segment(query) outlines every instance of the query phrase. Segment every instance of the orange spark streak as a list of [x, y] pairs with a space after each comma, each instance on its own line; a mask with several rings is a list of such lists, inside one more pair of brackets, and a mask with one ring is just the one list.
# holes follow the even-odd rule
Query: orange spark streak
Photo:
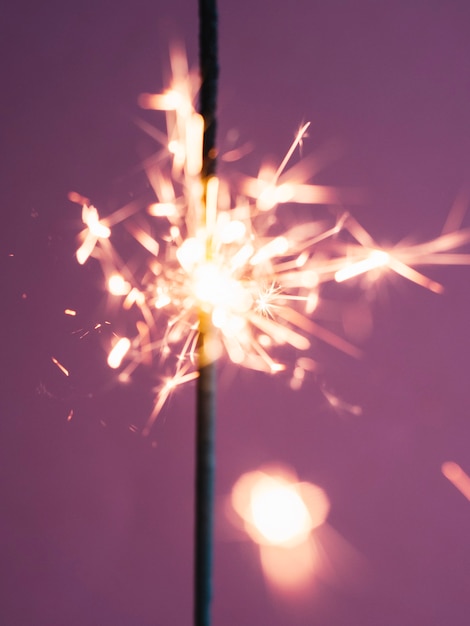
[[116, 369], [120, 366], [123, 359], [130, 348], [131, 344], [130, 340], [125, 337], [121, 337], [117, 342], [112, 349], [108, 356], [107, 363], [112, 369]]
[[55, 357], [51, 357], [52, 362], [61, 370], [64, 375], [68, 377], [69, 376], [69, 372]]
[[466, 498], [470, 501], [470, 477], [457, 463], [450, 461], [443, 463], [441, 469], [443, 474], [462, 494]]

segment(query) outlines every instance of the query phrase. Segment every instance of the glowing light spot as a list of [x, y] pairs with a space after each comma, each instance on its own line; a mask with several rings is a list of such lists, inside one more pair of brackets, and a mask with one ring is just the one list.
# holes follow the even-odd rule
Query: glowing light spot
[[277, 479], [267, 477], [261, 479], [253, 488], [251, 495], [251, 509], [255, 526], [268, 542], [280, 545], [303, 541], [312, 528], [312, 521], [306, 507], [299, 494], [294, 488]]
[[117, 296], [123, 296], [128, 294], [131, 289], [130, 284], [119, 274], [112, 274], [108, 280], [108, 289], [111, 294]]
[[342, 282], [370, 271], [388, 265], [390, 260], [390, 255], [386, 252], [382, 250], [372, 250], [369, 255], [368, 258], [346, 266], [335, 273], [335, 280], [338, 282]]
[[311, 582], [315, 570], [319, 564], [318, 556], [312, 534], [318, 527], [325, 523], [329, 510], [329, 502], [324, 492], [317, 486], [307, 483], [299, 483], [293, 470], [278, 466], [265, 468], [242, 475], [234, 485], [231, 496], [232, 507], [242, 521], [246, 532], [259, 547], [261, 565], [268, 581], [281, 590], [290, 591], [306, 589]]
[[194, 292], [197, 298], [202, 305], [210, 305], [211, 308], [223, 308], [238, 313], [243, 313], [249, 310], [252, 303], [252, 299], [251, 295], [243, 286], [240, 282], [232, 278], [228, 271], [213, 263], [205, 263], [195, 269], [194, 276]]
[[289, 248], [289, 243], [286, 237], [280, 236], [272, 240], [259, 249], [250, 260], [250, 265], [256, 265], [266, 261], [274, 257], [282, 255], [286, 253]]
[[319, 294], [315, 292], [310, 292], [307, 297], [305, 305], [305, 310], [308, 315], [309, 315], [314, 312], [318, 305], [319, 301]]
[[174, 155], [176, 155], [181, 152], [184, 156], [185, 152], [183, 147], [178, 140], [170, 140], [168, 144], [168, 151]]
[[339, 412], [350, 413], [351, 415], [360, 416], [362, 413], [362, 407], [358, 405], [354, 405], [347, 402], [338, 396], [333, 393], [322, 387], [321, 391], [331, 407]]
[[161, 309], [171, 303], [171, 298], [169, 294], [162, 288], [161, 287], [157, 287], [157, 293], [155, 301], [155, 308], [157, 309]]
[[223, 333], [226, 337], [236, 337], [239, 333], [243, 331], [246, 326], [246, 321], [242, 316], [230, 314], [225, 307], [215, 307], [212, 314], [212, 321], [215, 327], [221, 329]]
[[181, 233], [179, 227], [175, 225], [172, 225], [170, 228], [170, 234], [171, 238], [173, 241], [177, 241], [181, 236]]
[[244, 266], [248, 261], [252, 255], [254, 251], [253, 247], [249, 242], [241, 247], [239, 251], [231, 258], [230, 263], [231, 267], [235, 270]]
[[76, 316], [77, 314], [78, 313], [74, 310], [70, 309], [65, 309], [64, 312], [64, 314], [71, 316]]
[[82, 208], [82, 220], [87, 228], [83, 242], [76, 253], [76, 258], [80, 264], [84, 264], [91, 254], [97, 242], [101, 239], [106, 239], [110, 237], [111, 232], [108, 226], [107, 226], [99, 220], [99, 215], [97, 209], [93, 206], [89, 206], [85, 203]]
[[317, 286], [319, 282], [318, 273], [312, 270], [304, 270], [301, 275], [301, 286], [307, 288], [311, 289]]
[[187, 238], [176, 251], [176, 255], [179, 262], [186, 272], [190, 273], [195, 265], [203, 261], [205, 254], [205, 249], [204, 242], [196, 238]]
[[187, 119], [186, 134], [187, 172], [189, 176], [196, 176], [200, 173], [202, 166], [202, 156], [203, 152], [202, 147], [203, 140], [204, 122], [203, 118], [199, 113], [194, 113]]
[[82, 212], [82, 220], [87, 226], [90, 232], [90, 234], [97, 238], [109, 238], [111, 232], [110, 229], [101, 222], [100, 221], [98, 212], [94, 206], [90, 206], [84, 205]]
[[133, 288], [127, 295], [123, 303], [123, 308], [127, 310], [131, 308], [135, 304], [141, 308], [145, 303], [145, 295], [140, 291], [136, 288]]
[[245, 528], [256, 542], [287, 546], [293, 546], [304, 541], [313, 529], [325, 522], [329, 509], [329, 502], [322, 489], [307, 483], [298, 483], [295, 476], [285, 470], [277, 468], [270, 473], [263, 471], [250, 472], [239, 479], [232, 490], [232, 503], [235, 510], [245, 522]]
[[131, 345], [131, 343], [129, 339], [125, 337], [121, 337], [117, 342], [109, 353], [107, 361], [109, 367], [115, 369], [119, 368], [121, 364], [123, 359], [129, 350]]
[[292, 377], [289, 384], [290, 384], [291, 389], [295, 390], [299, 390], [301, 387], [305, 377], [305, 371], [302, 367], [296, 366], [293, 372]]
[[257, 202], [258, 208], [263, 211], [268, 211], [275, 207], [276, 204], [288, 202], [294, 197], [294, 187], [288, 183], [279, 186], [271, 185], [267, 186], [260, 195]]
[[269, 348], [272, 347], [272, 342], [273, 344], [272, 338], [268, 335], [263, 333], [258, 336], [258, 340], [261, 346], [265, 348]]
[[443, 474], [464, 496], [468, 500], [470, 500], [470, 477], [458, 464], [452, 461], [443, 462], [441, 469]]
[[176, 215], [176, 207], [174, 203], [169, 202], [165, 203], [153, 203], [148, 207], [147, 211], [150, 215], [158, 217], [170, 217]]
[[220, 238], [223, 244], [228, 244], [233, 243], [241, 240], [245, 237], [246, 231], [246, 227], [244, 223], [240, 221], [235, 220], [227, 223], [222, 229], [220, 233]]
[[142, 94], [139, 98], [139, 105], [143, 108], [168, 111], [176, 110], [184, 104], [183, 95], [174, 90], [169, 90], [162, 94]]

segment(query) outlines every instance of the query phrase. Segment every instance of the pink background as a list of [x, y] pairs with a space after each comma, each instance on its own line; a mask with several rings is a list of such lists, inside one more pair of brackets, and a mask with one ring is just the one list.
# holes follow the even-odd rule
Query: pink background
[[[81, 341], [73, 331], [107, 319], [102, 277], [95, 264], [80, 268], [73, 257], [81, 212], [65, 198], [71, 189], [90, 197], [106, 214], [142, 190], [143, 178], [133, 174], [147, 140], [134, 124], [139, 92], [160, 90], [169, 41], [175, 33], [185, 40], [191, 65], [197, 66], [197, 9], [194, 1], [6, 3], [0, 27], [0, 66], [2, 70], [0, 196], [3, 218], [0, 239], [3, 320], [0, 435], [1, 623], [10, 626], [183, 626], [191, 623], [192, 590], [193, 388], [189, 386], [168, 403], [149, 441], [128, 430], [131, 424], [142, 426], [152, 405], [145, 373], [129, 388], [118, 386], [105, 364], [106, 334], [92, 333]], [[383, 283], [373, 303], [374, 330], [363, 345], [365, 357], [359, 362], [320, 345], [315, 353], [325, 369], [318, 379], [310, 378], [299, 392], [291, 392], [285, 380], [224, 367], [219, 376], [218, 444], [214, 625], [325, 626], [467, 626], [470, 606], [470, 503], [441, 475], [441, 463], [453, 459], [470, 473], [468, 394], [470, 268], [434, 269], [430, 274], [447, 286], [442, 298], [395, 277]], [[318, 176], [318, 182], [367, 188], [367, 201], [351, 211], [379, 243], [395, 243], [410, 235], [416, 241], [438, 235], [456, 195], [469, 183], [470, 125], [470, 10], [465, 2], [240, 1], [220, 3], [220, 43], [219, 142], [222, 147], [230, 129], [255, 145], [252, 153], [234, 167], [254, 175], [265, 154], [279, 163], [301, 121], [313, 122], [304, 148], [307, 154], [333, 138], [343, 144], [343, 156]], [[331, 500], [330, 526], [363, 556], [368, 572], [365, 582], [353, 572], [344, 578], [344, 559], [330, 555], [338, 569], [336, 583], [319, 578], [301, 604], [287, 603], [269, 591], [264, 581], [256, 546], [234, 532], [224, 513], [224, 502], [239, 475], [271, 460], [292, 465], [301, 479], [323, 486]], [[364, 409], [361, 417], [332, 411], [319, 389], [321, 385]], [[53, 355], [72, 371], [66, 379], [51, 361]], [[78, 309], [78, 318], [65, 317], [64, 308]]]

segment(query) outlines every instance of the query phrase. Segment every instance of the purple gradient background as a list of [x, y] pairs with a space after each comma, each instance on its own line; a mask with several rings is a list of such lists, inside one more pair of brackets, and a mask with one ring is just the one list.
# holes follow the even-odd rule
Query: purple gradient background
[[[73, 256], [81, 212], [65, 198], [74, 189], [111, 211], [129, 198], [143, 136], [133, 123], [138, 93], [160, 89], [170, 33], [184, 37], [192, 65], [197, 64], [197, 2], [95, 2], [6, 3], [0, 27], [0, 54], [2, 73], [0, 193], [3, 219], [0, 233], [3, 318], [0, 439], [1, 623], [10, 626], [167, 626], [192, 624], [193, 392], [189, 387], [172, 399], [152, 434], [156, 447], [128, 430], [129, 424], [142, 425], [152, 403], [144, 376], [129, 388], [118, 387], [104, 364], [105, 335], [94, 334], [80, 341], [72, 332], [107, 318], [101, 275], [94, 265], [78, 268]], [[365, 410], [361, 417], [338, 414], [329, 409], [314, 379], [294, 394], [284, 380], [231, 369], [220, 373], [219, 397], [214, 626], [265, 624], [272, 626], [467, 626], [470, 612], [470, 504], [440, 473], [441, 462], [454, 459], [470, 472], [468, 390], [470, 268], [450, 268], [431, 271], [448, 288], [442, 298], [399, 280], [389, 281], [374, 305], [374, 329], [360, 363], [320, 346], [328, 387]], [[437, 235], [458, 192], [469, 180], [470, 128], [470, 10], [465, 2], [267, 2], [241, 0], [220, 5], [220, 144], [232, 127], [255, 144], [254, 152], [236, 167], [253, 174], [265, 154], [281, 159], [301, 121], [312, 120], [306, 153], [330, 139], [340, 139], [345, 155], [317, 178], [321, 182], [362, 186], [368, 190], [368, 201], [352, 212], [379, 242], [396, 242], [408, 235], [420, 240]], [[255, 545], [236, 537], [223, 512], [223, 502], [239, 475], [272, 460], [293, 465], [301, 479], [323, 486], [332, 502], [329, 524], [363, 554], [369, 565], [369, 585], [364, 588], [316, 581], [311, 598], [298, 607], [281, 602], [266, 589]], [[51, 362], [53, 355], [73, 372], [67, 380]], [[80, 311], [77, 319], [62, 315], [66, 306]]]

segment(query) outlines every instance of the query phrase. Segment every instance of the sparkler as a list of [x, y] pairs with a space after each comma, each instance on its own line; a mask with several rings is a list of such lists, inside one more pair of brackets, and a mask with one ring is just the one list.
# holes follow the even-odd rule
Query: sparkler
[[[443, 292], [443, 286], [416, 269], [432, 265], [470, 265], [470, 255], [457, 251], [470, 242], [470, 229], [454, 230], [425, 243], [382, 248], [346, 211], [332, 218], [297, 222], [282, 231], [282, 224], [292, 217], [292, 203], [334, 202], [351, 196], [351, 192], [304, 183], [304, 162], [290, 168], [287, 158], [270, 179], [264, 170], [257, 178], [242, 178], [238, 188], [231, 188], [227, 180], [211, 177], [204, 205], [199, 171], [188, 165], [194, 161], [192, 131], [199, 114], [195, 112], [193, 78], [186, 70], [182, 56], [172, 56], [174, 78], [169, 91], [161, 95], [140, 97], [142, 105], [165, 110], [168, 130], [167, 142], [155, 157], [159, 169], [147, 169], [156, 197], [146, 208], [149, 221], [144, 223], [134, 204], [101, 219], [96, 208], [84, 203], [81, 215], [85, 226], [76, 258], [83, 264], [92, 256], [101, 264], [109, 293], [125, 311], [139, 312], [133, 336], [116, 338], [108, 359], [110, 367], [119, 368], [126, 379], [140, 366], [156, 362], [159, 372], [169, 372], [156, 391], [154, 408], [142, 432], [146, 436], [172, 391], [197, 377], [197, 347], [202, 324], [211, 324], [211, 332], [204, 351], [204, 364], [214, 363], [224, 357], [237, 365], [273, 374], [286, 370], [285, 349], [308, 354], [314, 337], [352, 356], [361, 356], [358, 348], [314, 320], [325, 284], [350, 282], [365, 290], [391, 272], [438, 294]], [[132, 271], [112, 244], [113, 230], [123, 226], [140, 245], [143, 253], [137, 269]], [[307, 131], [308, 124], [299, 130], [289, 152], [290, 158]], [[194, 143], [201, 146], [201, 136]]]
[[[70, 197], [82, 205], [83, 230], [76, 256], [81, 265], [93, 256], [101, 265], [110, 295], [134, 318], [135, 329], [130, 336], [116, 337], [108, 356], [109, 367], [120, 370], [121, 379], [127, 380], [139, 366], [153, 364], [162, 377], [155, 393], [154, 407], [142, 432], [146, 436], [172, 391], [189, 381], [198, 380], [198, 496], [198, 528], [196, 566], [196, 624], [209, 624], [212, 503], [215, 371], [214, 364], [224, 356], [237, 365], [273, 374], [286, 369], [285, 351], [308, 353], [314, 338], [356, 357], [360, 350], [313, 319], [325, 284], [352, 281], [365, 288], [385, 273], [391, 271], [436, 293], [442, 293], [442, 286], [415, 268], [439, 264], [470, 264], [470, 255], [456, 252], [470, 241], [470, 230], [458, 230], [459, 225], [428, 243], [382, 249], [347, 212], [328, 213], [324, 207], [347, 203], [356, 197], [352, 191], [312, 184], [312, 159], [303, 159], [292, 165], [298, 149], [306, 137], [309, 124], [302, 125], [277, 170], [262, 169], [258, 175], [240, 177], [235, 185], [228, 179], [215, 177], [215, 48], [206, 53], [212, 58], [212, 74], [202, 71], [201, 113], [195, 107], [199, 81], [188, 69], [184, 55], [175, 49], [171, 55], [172, 81], [165, 93], [140, 96], [141, 107], [166, 113], [166, 135], [144, 124], [145, 129], [161, 144], [157, 153], [146, 162], [146, 170], [156, 198], [145, 208], [135, 201], [103, 219], [90, 202], [74, 193]], [[113, 241], [113, 233], [122, 228], [140, 245], [142, 254], [129, 265]], [[293, 217], [292, 204], [319, 205], [318, 218], [301, 221]], [[201, 44], [214, 41], [215, 15], [211, 16], [212, 35], [202, 31]]]

